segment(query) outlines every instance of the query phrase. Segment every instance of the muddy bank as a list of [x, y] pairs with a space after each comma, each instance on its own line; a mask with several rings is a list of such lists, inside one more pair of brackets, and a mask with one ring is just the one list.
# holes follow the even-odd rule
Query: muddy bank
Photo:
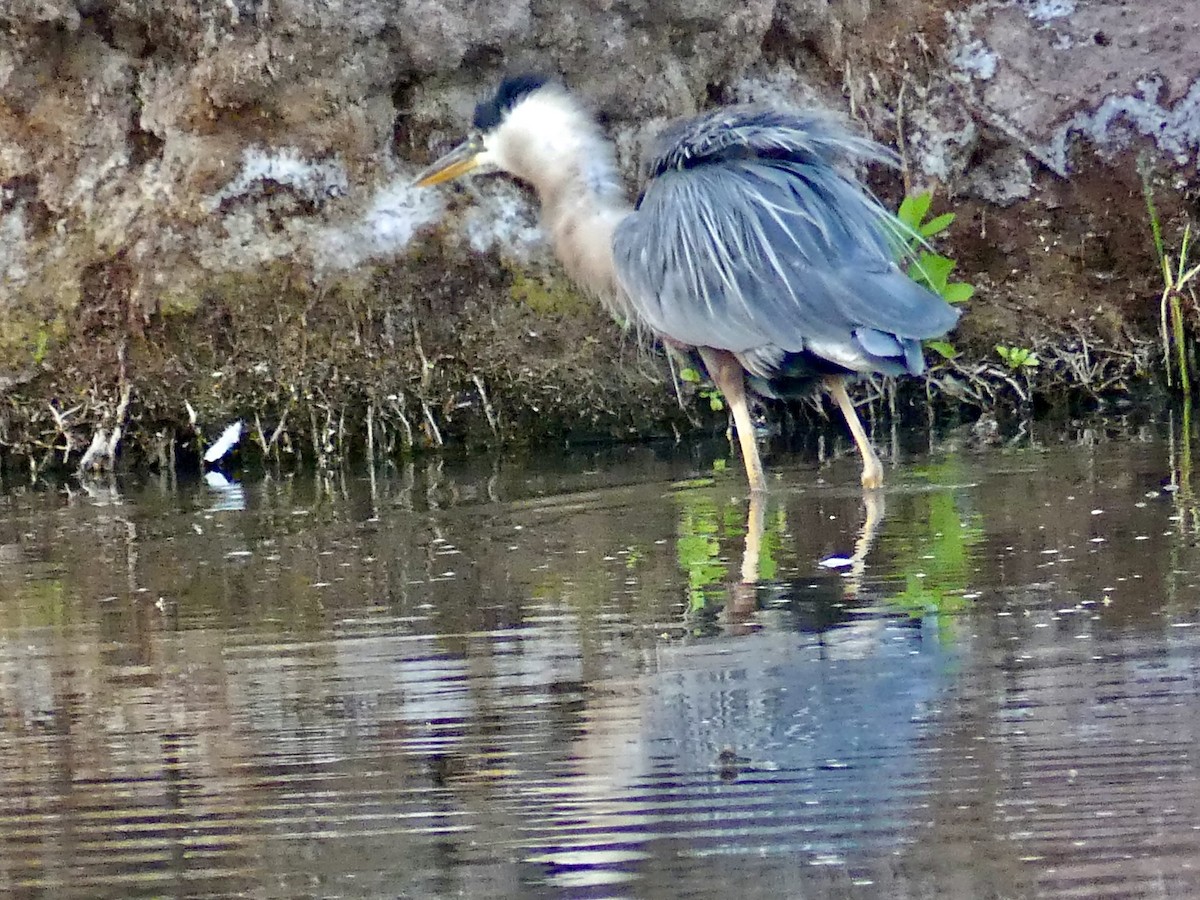
[[[720, 423], [690, 386], [674, 384], [667, 362], [569, 290], [539, 237], [530, 197], [511, 185], [480, 182], [453, 192], [417, 194], [407, 186], [413, 172], [458, 137], [476, 100], [505, 70], [555, 70], [586, 94], [613, 136], [631, 186], [645, 137], [669, 118], [723, 101], [780, 100], [842, 108], [903, 153], [903, 171], [871, 175], [890, 202], [927, 187], [960, 216], [943, 247], [978, 290], [954, 342], [961, 357], [940, 363], [933, 384], [941, 403], [982, 407], [1144, 387], [1158, 364], [1158, 280], [1137, 159], [1151, 170], [1168, 245], [1178, 245], [1181, 223], [1196, 211], [1200, 30], [1187, 0], [1170, 0], [1131, 17], [1120, 2], [899, 0], [771, 1], [605, 6], [494, 0], [484, 5], [360, 2], [342, 16], [315, 2], [241, 3], [203, 11], [184, 1], [88, 3], [13, 3], [0, 13], [0, 440], [7, 451], [72, 466], [97, 439], [140, 461], [194, 451], [235, 417], [251, 425], [250, 447], [327, 460], [348, 452], [572, 437], [625, 437], [669, 434]], [[997, 343], [1034, 350], [1039, 368], [1011, 369], [995, 353]]]

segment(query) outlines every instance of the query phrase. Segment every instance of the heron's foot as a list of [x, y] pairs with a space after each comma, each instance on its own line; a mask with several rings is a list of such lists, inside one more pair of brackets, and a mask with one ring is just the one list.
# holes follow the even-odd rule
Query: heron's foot
[[883, 468], [878, 458], [865, 460], [861, 479], [862, 487], [866, 490], [876, 490], [882, 487], [883, 483]]

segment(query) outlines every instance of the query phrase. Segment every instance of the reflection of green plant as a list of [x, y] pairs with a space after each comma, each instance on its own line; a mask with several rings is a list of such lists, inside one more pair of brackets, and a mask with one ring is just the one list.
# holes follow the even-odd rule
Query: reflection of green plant
[[[744, 549], [746, 523], [744, 519], [745, 511], [737, 502], [718, 505], [711, 495], [698, 491], [682, 491], [678, 496], [681, 508], [676, 547], [677, 558], [681, 567], [687, 574], [689, 608], [693, 613], [705, 607], [709, 599], [709, 589], [727, 580], [731, 566], [720, 550], [723, 537], [732, 555], [740, 556]], [[786, 513], [781, 509], [766, 522], [759, 548], [758, 577], [767, 580], [775, 578], [779, 567], [778, 559], [787, 527]]]
[[1028, 370], [1035, 370], [1040, 364], [1040, 360], [1035, 351], [1026, 348], [998, 345], [994, 348], [1011, 370], [1015, 371]]
[[722, 411], [725, 407], [723, 396], [719, 390], [713, 386], [704, 383], [701, 375], [695, 368], [685, 367], [679, 373], [680, 380], [700, 386], [697, 391], [701, 397], [708, 400], [710, 407], [713, 411]]
[[17, 602], [11, 605], [11, 609], [5, 612], [15, 613], [16, 619], [10, 619], [8, 615], [0, 617], [0, 622], [9, 627], [19, 627], [24, 628], [53, 626], [60, 627], [69, 623], [71, 611], [67, 590], [62, 580], [57, 578], [33, 578], [21, 585], [17, 591]]
[[723, 580], [729, 568], [720, 558], [718, 509], [712, 498], [699, 492], [685, 492], [680, 494], [681, 511], [676, 550], [680, 565], [687, 574], [688, 586], [689, 608], [694, 611], [705, 606], [704, 587]]
[[781, 507], [773, 518], [767, 520], [760, 547], [758, 574], [759, 578], [766, 580], [772, 580], [776, 578], [778, 571], [778, 556], [783, 544], [783, 538], [787, 531], [787, 520], [785, 510]]
[[[983, 533], [974, 516], [964, 515], [959, 508], [955, 494], [947, 490], [916, 496], [927, 503], [927, 510], [918, 508], [908, 522], [910, 530], [896, 541], [900, 548], [895, 570], [904, 574], [905, 588], [889, 601], [915, 616], [949, 616], [961, 611], [970, 603], [964, 596], [968, 590], [972, 573], [972, 549], [983, 540]], [[954, 480], [953, 463], [946, 463], [926, 470], [932, 481], [943, 483]]]

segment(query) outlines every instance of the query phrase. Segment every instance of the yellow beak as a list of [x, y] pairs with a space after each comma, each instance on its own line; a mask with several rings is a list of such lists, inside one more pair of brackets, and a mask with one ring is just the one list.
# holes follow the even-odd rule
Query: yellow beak
[[418, 187], [426, 187], [446, 182], [464, 175], [477, 167], [479, 163], [478, 159], [484, 148], [478, 138], [472, 137], [439, 159], [415, 178], [413, 184]]

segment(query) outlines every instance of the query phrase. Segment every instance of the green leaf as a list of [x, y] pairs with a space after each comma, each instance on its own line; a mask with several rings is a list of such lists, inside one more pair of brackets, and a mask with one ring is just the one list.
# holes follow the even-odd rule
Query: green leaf
[[963, 303], [974, 295], [975, 287], [967, 282], [950, 284], [949, 279], [957, 264], [955, 260], [923, 248], [923, 239], [934, 237], [948, 229], [956, 219], [956, 213], [947, 212], [924, 222], [932, 203], [932, 193], [927, 193], [905, 196], [897, 212], [898, 226], [904, 233], [895, 235], [897, 259], [908, 261], [907, 274], [912, 280], [938, 294], [948, 303]]
[[945, 288], [947, 280], [956, 265], [955, 261], [939, 254], [924, 252], [909, 268], [909, 277], [918, 282], [928, 286], [940, 295]]
[[947, 284], [941, 292], [943, 298], [947, 303], [955, 304], [964, 302], [972, 297], [975, 291], [975, 287], [971, 284], [966, 282], [956, 282], [958, 283]]
[[709, 396], [709, 400], [711, 409], [716, 412], [722, 411], [725, 407], [725, 405], [720, 395], [715, 392]]
[[906, 196], [898, 208], [897, 217], [914, 231], [919, 231], [921, 223], [927, 214], [932, 202], [932, 194], [927, 192], [922, 194]]
[[1040, 364], [1040, 360], [1036, 353], [1031, 350], [1025, 348], [996, 345], [995, 350], [1012, 370], [1029, 369], [1036, 369]]
[[679, 370], [679, 377], [682, 381], [690, 383], [698, 383], [702, 380], [699, 373], [696, 369], [689, 367]]
[[956, 266], [955, 260], [939, 254], [925, 253], [919, 260], [920, 264], [930, 278], [944, 285], [950, 274]]
[[938, 340], [925, 342], [925, 346], [947, 360], [952, 360], [958, 357], [959, 353], [951, 343]]
[[727, 468], [727, 460], [723, 458], [718, 458], [713, 460], [713, 470], [716, 472], [724, 472]]
[[955, 213], [948, 212], [938, 216], [930, 220], [919, 227], [919, 231], [922, 236], [926, 238], [935, 236], [943, 232], [952, 224], [956, 217]]

